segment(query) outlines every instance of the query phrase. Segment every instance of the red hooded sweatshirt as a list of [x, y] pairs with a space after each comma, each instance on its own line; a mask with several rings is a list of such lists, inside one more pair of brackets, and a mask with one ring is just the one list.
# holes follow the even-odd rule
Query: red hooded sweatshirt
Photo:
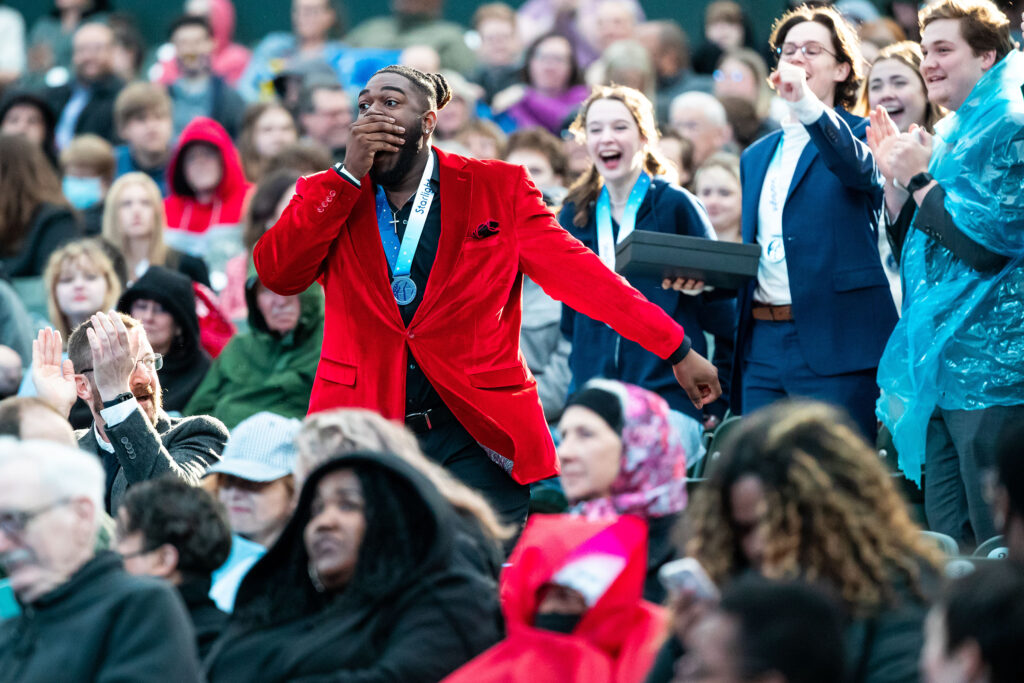
[[[647, 567], [646, 524], [637, 517], [624, 516], [615, 521], [591, 521], [575, 516], [532, 515], [501, 577], [501, 597], [508, 635], [505, 639], [446, 678], [444, 683], [575, 683], [639, 683], [644, 681], [666, 634], [667, 618], [663, 609], [641, 599]], [[566, 635], [533, 627], [542, 587], [550, 583], [564, 584], [582, 593], [589, 607], [571, 634]]]
[[[183, 131], [168, 166], [169, 194], [164, 203], [167, 221], [166, 240], [170, 246], [193, 255], [206, 258], [211, 271], [222, 271], [226, 260], [241, 250], [241, 231], [250, 185], [245, 179], [239, 154], [224, 128], [212, 118], [198, 117], [188, 124]], [[222, 162], [223, 176], [212, 201], [208, 203], [200, 203], [193, 195], [185, 180], [182, 162], [183, 152], [188, 146], [200, 142], [208, 143], [219, 150]]]

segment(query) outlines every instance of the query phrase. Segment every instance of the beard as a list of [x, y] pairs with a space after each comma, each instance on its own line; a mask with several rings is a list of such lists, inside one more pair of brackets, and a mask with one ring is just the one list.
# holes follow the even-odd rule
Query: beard
[[[129, 387], [129, 390], [139, 402], [139, 406], [149, 422], [155, 427], [158, 415], [162, 408], [162, 392], [158, 385], [149, 384]], [[103, 401], [94, 382], [92, 382], [92, 407], [98, 416], [103, 409]]]
[[369, 174], [372, 181], [377, 185], [387, 187], [393, 186], [404, 180], [412, 168], [421, 145], [423, 136], [423, 122], [421, 117], [417, 125], [409, 127], [404, 136], [404, 141], [399, 150], [398, 155], [390, 169], [383, 170], [379, 169], [376, 163], [371, 167]]
[[[158, 415], [162, 408], [162, 400], [160, 388], [152, 385], [144, 385], [146, 386], [133, 387], [132, 392], [140, 403], [140, 407], [150, 423], [155, 427]], [[148, 402], [143, 400], [148, 398]]]

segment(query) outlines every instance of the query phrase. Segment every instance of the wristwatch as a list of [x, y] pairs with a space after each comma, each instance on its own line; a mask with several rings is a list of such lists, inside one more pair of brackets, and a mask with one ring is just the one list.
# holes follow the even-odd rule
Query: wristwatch
[[922, 172], [911, 177], [906, 186], [907, 191], [912, 195], [918, 190], [924, 187], [934, 180], [933, 179], [932, 175], [927, 172]]
[[123, 392], [109, 400], [103, 402], [103, 409], [109, 408], [134, 398], [134, 394], [130, 392]]

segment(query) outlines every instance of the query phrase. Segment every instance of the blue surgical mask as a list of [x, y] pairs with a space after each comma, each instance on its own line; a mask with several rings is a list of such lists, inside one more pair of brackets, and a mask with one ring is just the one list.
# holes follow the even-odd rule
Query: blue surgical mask
[[102, 181], [97, 177], [80, 177], [67, 175], [63, 177], [62, 185], [63, 193], [74, 208], [81, 210], [88, 209], [101, 201], [103, 197]]

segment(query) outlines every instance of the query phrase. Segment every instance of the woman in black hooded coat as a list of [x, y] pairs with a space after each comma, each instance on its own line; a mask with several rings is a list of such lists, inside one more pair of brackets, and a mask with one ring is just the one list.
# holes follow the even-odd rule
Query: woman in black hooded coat
[[[163, 393], [163, 410], [180, 414], [210, 368], [211, 359], [200, 344], [200, 329], [191, 279], [177, 272], [160, 266], [151, 266], [119, 299], [116, 309], [139, 319], [143, 324], [155, 352], [163, 354], [163, 365], [158, 374]], [[172, 317], [175, 332], [164, 343], [155, 331], [160, 324], [159, 315], [150, 302], [154, 302], [165, 313]]]
[[228, 628], [214, 646], [204, 665], [210, 683], [281, 681], [371, 683], [382, 682], [435, 683], [502, 638], [500, 607], [492, 582], [454, 561], [454, 511], [425, 477], [395, 455], [360, 451], [330, 460], [312, 472], [304, 483], [293, 517], [269, 552], [254, 566], [241, 584]]

